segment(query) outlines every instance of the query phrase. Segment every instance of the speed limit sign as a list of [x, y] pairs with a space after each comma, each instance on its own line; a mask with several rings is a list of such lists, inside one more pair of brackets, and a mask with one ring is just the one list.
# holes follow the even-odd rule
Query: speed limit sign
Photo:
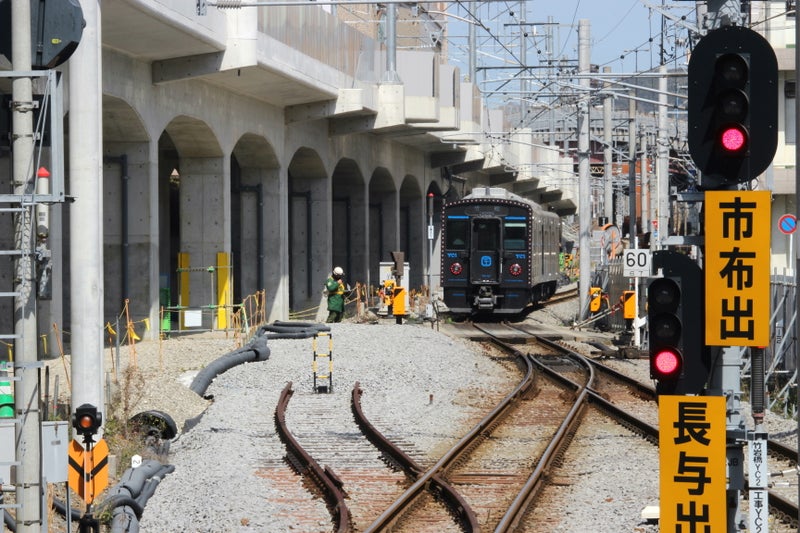
[[625, 249], [623, 256], [623, 275], [627, 277], [652, 277], [651, 262], [652, 255], [649, 249]]

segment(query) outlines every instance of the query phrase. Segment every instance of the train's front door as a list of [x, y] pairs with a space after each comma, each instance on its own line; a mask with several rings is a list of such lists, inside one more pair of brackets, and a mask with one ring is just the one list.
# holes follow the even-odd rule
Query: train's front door
[[499, 281], [501, 229], [502, 227], [499, 219], [491, 218], [475, 218], [472, 222], [472, 236], [471, 240], [472, 248], [470, 268], [470, 282], [475, 283], [495, 283]]

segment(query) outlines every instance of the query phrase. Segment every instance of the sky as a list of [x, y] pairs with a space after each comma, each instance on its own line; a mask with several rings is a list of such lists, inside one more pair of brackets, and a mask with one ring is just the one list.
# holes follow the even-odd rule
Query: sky
[[[528, 52], [528, 65], [542, 43], [532, 36], [543, 34], [545, 26], [531, 23], [547, 22], [550, 15], [555, 23], [554, 34], [562, 57], [577, 59], [577, 36], [579, 19], [587, 19], [590, 23], [591, 63], [603, 66], [610, 66], [614, 72], [628, 72], [646, 70], [659, 64], [659, 46], [661, 42], [661, 14], [648, 9], [641, 0], [528, 0], [524, 2], [479, 2], [478, 12], [482, 23], [499, 39], [511, 44], [511, 51], [518, 52], [519, 28], [527, 27], [533, 41]], [[684, 28], [677, 31], [674, 22], [669, 21], [665, 42], [668, 56], [675, 51], [674, 43], [676, 37], [685, 39], [688, 33]], [[687, 15], [693, 20], [695, 2], [682, 2], [678, 4], [673, 3], [670, 12], [678, 16]], [[452, 6], [448, 11], [469, 19], [469, 1]], [[490, 56], [487, 51], [492, 43], [485, 41], [479, 44], [485, 59]], [[500, 55], [505, 51], [502, 46], [498, 46], [493, 55]], [[649, 4], [661, 5], [662, 0], [647, 0]], [[520, 26], [522, 20], [527, 26]]]

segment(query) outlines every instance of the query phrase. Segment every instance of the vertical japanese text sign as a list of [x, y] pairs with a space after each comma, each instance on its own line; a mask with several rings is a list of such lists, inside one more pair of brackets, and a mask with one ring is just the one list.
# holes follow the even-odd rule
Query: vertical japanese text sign
[[706, 285], [706, 344], [714, 346], [767, 346], [769, 342], [770, 294], [769, 290], [771, 197], [771, 191], [706, 191], [705, 196], [706, 215], [705, 219], [706, 237], [705, 267]]
[[660, 497], [660, 530], [666, 532], [684, 531], [689, 532], [725, 533], [727, 529], [726, 490], [726, 411], [725, 398], [720, 396], [677, 396], [667, 395], [659, 397]]

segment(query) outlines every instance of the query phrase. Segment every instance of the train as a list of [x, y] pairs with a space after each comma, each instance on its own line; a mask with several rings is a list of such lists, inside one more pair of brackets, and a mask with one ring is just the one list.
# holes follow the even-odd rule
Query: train
[[449, 313], [456, 315], [473, 315], [504, 316], [521, 315], [534, 304], [545, 301], [555, 293], [560, 279], [559, 255], [561, 246], [561, 218], [531, 201], [502, 188], [480, 186], [461, 199], [445, 204], [442, 209], [441, 282], [444, 303]]

